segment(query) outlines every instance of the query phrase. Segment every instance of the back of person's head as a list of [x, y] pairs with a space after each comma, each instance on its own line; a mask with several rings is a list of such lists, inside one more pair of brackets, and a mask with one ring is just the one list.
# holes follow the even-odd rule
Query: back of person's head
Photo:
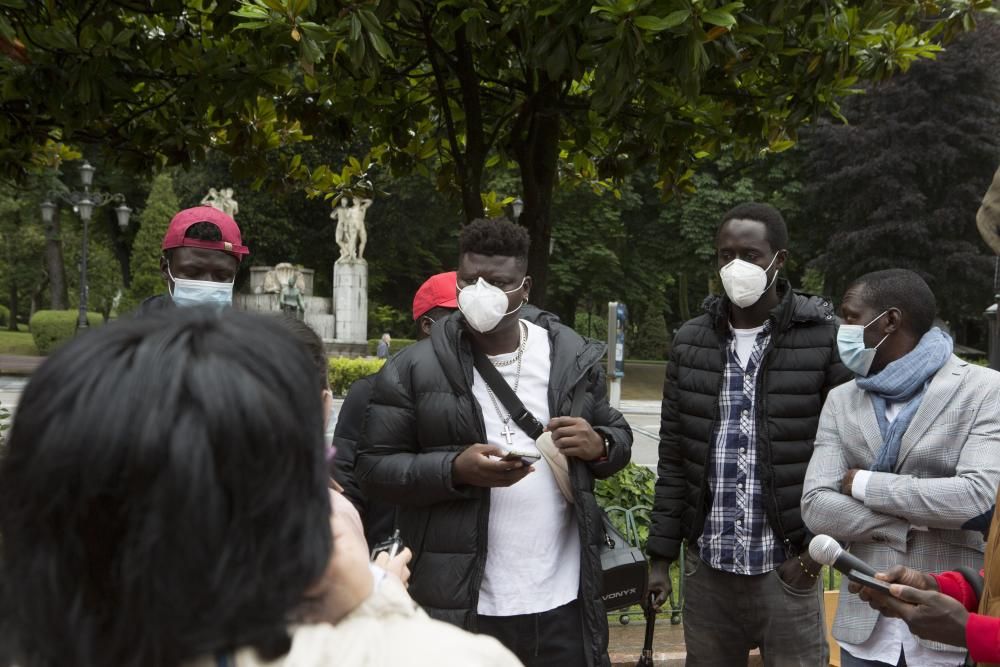
[[286, 652], [290, 642], [286, 627], [308, 588], [323, 574], [332, 549], [319, 391], [301, 379], [316, 372], [309, 355], [275, 321], [230, 311], [220, 315], [193, 307], [162, 316], [119, 322], [81, 336], [63, 346], [37, 370], [23, 393], [7, 447], [0, 462], [0, 577], [8, 603], [4, 621], [18, 666], [173, 667], [197, 657], [251, 645], [268, 661]]
[[747, 202], [734, 207], [725, 213], [717, 230], [717, 235], [728, 222], [734, 220], [750, 220], [763, 224], [766, 229], [767, 240], [773, 251], [786, 249], [788, 242], [788, 232], [784, 218], [778, 210], [769, 204], [754, 202]]
[[917, 337], [923, 336], [933, 325], [936, 315], [936, 300], [933, 292], [924, 280], [915, 272], [905, 269], [886, 269], [865, 274], [855, 280], [848, 289], [856, 289], [864, 303], [878, 314], [892, 308], [897, 308], [902, 314], [902, 327]]
[[515, 257], [520, 265], [527, 265], [530, 238], [528, 232], [525, 228], [515, 224], [504, 218], [476, 219], [462, 228], [459, 238], [459, 256], [469, 253], [490, 256]]
[[321, 391], [329, 388], [329, 360], [323, 340], [310, 326], [303, 321], [286, 315], [280, 315], [276, 319], [291, 335], [296, 341], [304, 347], [318, 372], [317, 376], [318, 388]]

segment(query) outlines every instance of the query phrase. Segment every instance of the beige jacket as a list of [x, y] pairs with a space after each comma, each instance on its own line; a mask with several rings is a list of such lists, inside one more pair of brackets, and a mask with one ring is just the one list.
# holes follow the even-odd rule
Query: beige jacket
[[[335, 626], [324, 624], [307, 625], [293, 629], [293, 644], [288, 654], [274, 662], [263, 662], [251, 648], [237, 651], [229, 667], [326, 667], [332, 665], [348, 667], [470, 667], [518, 667], [522, 663], [496, 640], [488, 636], [472, 634], [452, 625], [433, 620], [413, 602], [399, 581], [392, 577], [386, 577], [372, 596]], [[213, 659], [207, 658], [192, 663], [189, 667], [218, 667]]]

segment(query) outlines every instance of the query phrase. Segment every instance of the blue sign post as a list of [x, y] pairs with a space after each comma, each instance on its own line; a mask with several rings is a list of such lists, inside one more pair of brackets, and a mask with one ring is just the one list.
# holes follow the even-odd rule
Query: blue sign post
[[612, 407], [618, 408], [620, 406], [621, 380], [624, 376], [624, 359], [625, 329], [627, 318], [627, 308], [624, 303], [614, 302], [609, 302], [608, 307], [608, 368], [607, 373], [610, 384], [609, 389], [609, 401]]

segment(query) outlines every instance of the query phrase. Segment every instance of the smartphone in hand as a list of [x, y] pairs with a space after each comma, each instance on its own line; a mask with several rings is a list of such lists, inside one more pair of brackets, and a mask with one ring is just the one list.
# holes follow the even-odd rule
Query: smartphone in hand
[[855, 570], [851, 570], [847, 575], [848, 579], [863, 586], [873, 589], [888, 595], [891, 595], [889, 587], [891, 585], [887, 582], [859, 572]]
[[394, 532], [392, 536], [376, 544], [371, 551], [371, 560], [374, 561], [379, 554], [383, 552], [387, 552], [390, 559], [394, 558], [403, 548], [403, 544], [398, 527]]
[[530, 466], [539, 460], [541, 457], [540, 453], [520, 450], [507, 450], [506, 454], [500, 459], [504, 461], [519, 461], [526, 466]]

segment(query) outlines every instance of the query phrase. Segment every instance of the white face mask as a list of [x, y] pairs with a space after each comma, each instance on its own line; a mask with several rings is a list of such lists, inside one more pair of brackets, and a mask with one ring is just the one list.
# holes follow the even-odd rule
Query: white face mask
[[487, 282], [481, 276], [477, 282], [460, 289], [458, 297], [458, 307], [471, 327], [481, 333], [487, 333], [496, 328], [504, 317], [520, 309], [524, 302], [507, 312], [508, 300], [507, 294], [518, 291], [524, 286], [525, 278], [517, 288], [505, 291]]
[[777, 272], [769, 283], [767, 279], [767, 272], [773, 265], [778, 256], [777, 252], [767, 268], [763, 269], [757, 265], [740, 259], [735, 259], [723, 267], [719, 272], [723, 287], [731, 302], [738, 307], [743, 308], [749, 307], [758, 301], [771, 285], [777, 276]]
[[173, 287], [169, 294], [175, 304], [180, 307], [203, 306], [210, 306], [219, 310], [232, 305], [233, 282], [226, 283], [200, 280], [178, 279], [173, 276], [168, 265], [167, 270], [169, 276], [173, 282]]

